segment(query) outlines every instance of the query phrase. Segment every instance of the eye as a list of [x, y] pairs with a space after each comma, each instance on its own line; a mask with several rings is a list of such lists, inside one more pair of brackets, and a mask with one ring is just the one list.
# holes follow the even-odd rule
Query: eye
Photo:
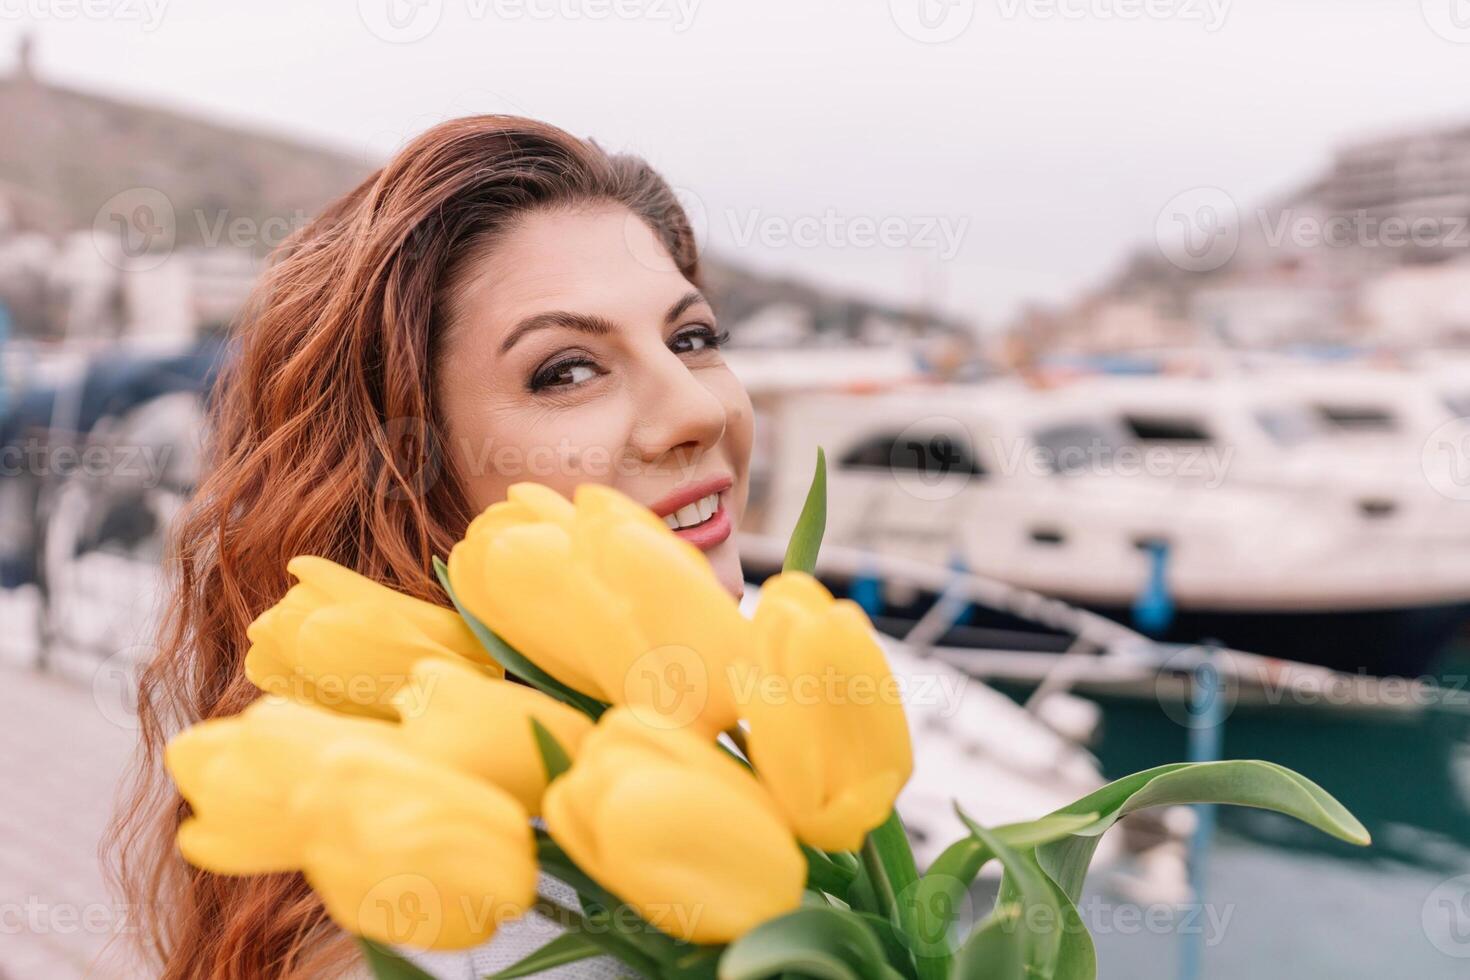
[[723, 346], [729, 339], [729, 331], [721, 331], [710, 325], [702, 324], [678, 333], [669, 343], [670, 349], [679, 354], [701, 352], [699, 351], [716, 349]]
[[585, 358], [568, 358], [542, 367], [533, 374], [529, 386], [533, 392], [556, 387], [568, 387], [584, 383], [595, 377], [600, 372], [595, 362]]

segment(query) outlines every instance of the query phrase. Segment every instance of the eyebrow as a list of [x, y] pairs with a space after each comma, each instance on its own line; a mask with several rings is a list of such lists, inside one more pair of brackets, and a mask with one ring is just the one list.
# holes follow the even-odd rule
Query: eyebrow
[[[518, 322], [509, 332], [500, 347], [500, 354], [508, 352], [522, 337], [537, 330], [555, 327], [561, 327], [596, 336], [604, 336], [617, 331], [617, 325], [603, 316], [564, 311], [547, 311], [529, 316]], [[691, 307], [707, 300], [699, 290], [692, 290], [684, 295], [667, 309], [663, 319], [666, 326], [678, 319]]]

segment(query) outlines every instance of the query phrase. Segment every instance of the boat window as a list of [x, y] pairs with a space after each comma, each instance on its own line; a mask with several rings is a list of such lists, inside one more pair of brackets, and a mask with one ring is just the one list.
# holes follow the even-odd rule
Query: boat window
[[1443, 402], [1452, 415], [1458, 418], [1470, 417], [1470, 391], [1446, 393], [1443, 397]]
[[857, 444], [842, 455], [838, 467], [848, 470], [913, 471], [929, 476], [945, 476], [952, 474], [979, 476], [984, 474], [983, 468], [964, 442], [947, 433], [935, 433], [924, 436], [907, 432], [875, 434]]
[[1322, 435], [1322, 426], [1315, 414], [1293, 407], [1271, 407], [1257, 410], [1254, 414], [1257, 422], [1273, 441], [1282, 446], [1296, 446]]
[[1104, 426], [1089, 422], [1074, 422], [1051, 426], [1037, 431], [1033, 437], [1051, 473], [1064, 475], [1090, 471], [1093, 464], [1106, 463], [1123, 443], [1118, 433]]
[[1393, 432], [1397, 430], [1396, 420], [1392, 412], [1382, 406], [1340, 403], [1321, 403], [1315, 406], [1319, 419], [1331, 429], [1341, 432], [1363, 433], [1382, 432]]
[[1123, 416], [1123, 421], [1134, 437], [1141, 442], [1160, 443], [1208, 443], [1213, 441], [1210, 432], [1200, 419], [1185, 416], [1128, 413]]

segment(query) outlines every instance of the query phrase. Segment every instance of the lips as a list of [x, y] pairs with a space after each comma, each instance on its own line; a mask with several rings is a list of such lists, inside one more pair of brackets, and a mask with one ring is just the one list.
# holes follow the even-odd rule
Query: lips
[[665, 520], [678, 536], [703, 550], [711, 549], [728, 538], [733, 528], [726, 507], [727, 493], [734, 481], [726, 474], [698, 480], [668, 495], [651, 505], [652, 511]]

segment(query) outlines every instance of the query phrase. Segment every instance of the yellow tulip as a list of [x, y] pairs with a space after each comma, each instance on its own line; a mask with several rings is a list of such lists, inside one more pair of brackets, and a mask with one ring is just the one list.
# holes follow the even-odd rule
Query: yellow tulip
[[529, 687], [506, 680], [485, 677], [473, 667], [447, 660], [423, 659], [414, 666], [411, 681], [395, 697], [405, 746], [417, 754], [441, 760], [456, 768], [481, 777], [509, 792], [533, 815], [540, 813], [542, 795], [546, 787], [546, 774], [531, 728], [532, 717], [550, 732], [572, 757], [593, 725], [587, 716]]
[[766, 920], [799, 906], [806, 875], [805, 861], [792, 834], [770, 797], [748, 771], [710, 742], [689, 730], [648, 727], [627, 707], [610, 710], [584, 741], [574, 766], [548, 788], [542, 807], [551, 836], [582, 869], [666, 933], [697, 943], [726, 943]]
[[389, 722], [343, 716], [290, 702], [263, 698], [237, 716], [204, 721], [174, 736], [165, 752], [165, 766], [194, 812], [178, 830], [178, 845], [191, 864], [222, 874], [250, 874], [300, 869], [307, 829], [289, 817], [294, 793], [317, 777], [323, 751], [337, 743], [362, 741], [379, 748], [388, 748], [397, 737], [394, 726]]
[[759, 653], [759, 683], [752, 685], [744, 713], [750, 724], [749, 743], [756, 770], [802, 841], [829, 852], [860, 848], [865, 835], [886, 819], [912, 770], [911, 742], [899, 690], [863, 611], [850, 600], [836, 601], [822, 585], [805, 573], [783, 573], [765, 582], [754, 619]]
[[267, 693], [352, 714], [393, 718], [392, 694], [407, 681], [412, 664], [425, 657], [471, 662], [491, 676], [503, 675], [456, 611], [405, 595], [325, 559], [312, 556], [296, 556], [286, 566], [298, 580], [279, 602], [256, 618], [246, 631], [251, 644], [244, 663], [248, 680]]
[[474, 776], [405, 749], [399, 727], [387, 721], [348, 717], [315, 707], [263, 698], [238, 716], [204, 722], [176, 735], [166, 750], [166, 766], [194, 813], [180, 827], [177, 840], [185, 860], [209, 871], [231, 875], [303, 871], [335, 921], [353, 933], [389, 943], [441, 949], [464, 948], [486, 940], [503, 920], [522, 913], [535, 897], [536, 867], [528, 813], [509, 793]]
[[511, 486], [506, 501], [492, 505], [476, 518], [450, 555], [449, 575], [459, 600], [483, 622], [542, 669], [575, 690], [602, 701], [633, 706], [646, 723], [672, 728], [693, 727], [709, 736], [732, 725], [737, 719], [730, 671], [749, 656], [752, 629], [699, 550], [678, 537], [653, 513], [611, 488], [586, 483], [576, 489], [575, 505], [543, 485], [523, 483]]
[[502, 923], [522, 915], [535, 899], [537, 876], [534, 837], [526, 811], [505, 791], [439, 763], [404, 752], [375, 750], [360, 744], [344, 743], [327, 751], [317, 778], [298, 796], [297, 807], [316, 821], [316, 830], [305, 847], [303, 872], [334, 920], [349, 932], [385, 943], [440, 950], [463, 949], [485, 942]]

